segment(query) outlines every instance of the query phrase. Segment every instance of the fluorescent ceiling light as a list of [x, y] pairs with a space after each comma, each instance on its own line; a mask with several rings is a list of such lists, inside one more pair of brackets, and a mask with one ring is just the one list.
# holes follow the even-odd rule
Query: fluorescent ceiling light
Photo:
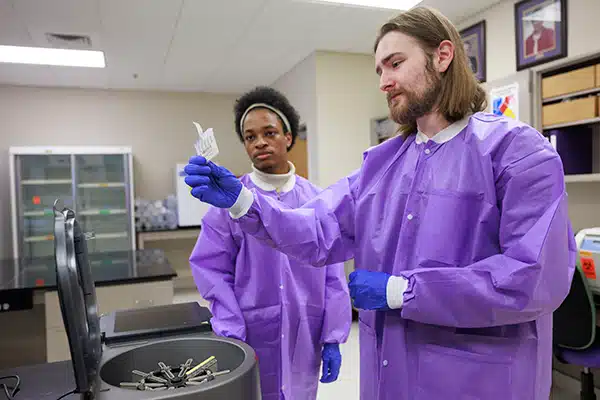
[[9, 63], [31, 64], [59, 66], [105, 68], [105, 62], [104, 53], [100, 51], [61, 49], [34, 47], [8, 46], [0, 45], [0, 62]]
[[385, 9], [400, 10], [407, 10], [413, 7], [422, 2], [422, 0], [316, 0], [319, 2], [334, 3], [342, 5], [347, 5], [365, 7]]

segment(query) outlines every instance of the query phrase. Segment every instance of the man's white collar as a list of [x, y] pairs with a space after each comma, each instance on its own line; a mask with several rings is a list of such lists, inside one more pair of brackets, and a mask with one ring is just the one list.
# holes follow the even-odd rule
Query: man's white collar
[[253, 164], [252, 167], [253, 170], [250, 174], [250, 178], [255, 185], [259, 188], [266, 191], [289, 192], [294, 188], [296, 181], [295, 168], [294, 164], [288, 161], [290, 168], [289, 172], [285, 174], [269, 174], [258, 170]]
[[419, 131], [416, 136], [416, 144], [426, 143], [430, 140], [438, 144], [441, 144], [447, 142], [452, 139], [460, 133], [467, 125], [469, 121], [470, 115], [467, 115], [466, 117], [453, 123], [444, 129], [439, 132], [430, 139], [426, 135]]

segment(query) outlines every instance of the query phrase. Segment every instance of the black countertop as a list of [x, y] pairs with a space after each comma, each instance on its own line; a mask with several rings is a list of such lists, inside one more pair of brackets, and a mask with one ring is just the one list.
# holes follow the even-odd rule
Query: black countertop
[[[56, 400], [62, 395], [75, 389], [75, 383], [71, 361], [62, 361], [58, 362], [20, 367], [0, 371], [0, 377], [18, 375], [20, 379], [19, 389], [14, 398], [16, 400]], [[0, 384], [6, 384], [10, 386], [14, 386], [15, 380], [11, 378], [9, 379], [0, 379]], [[69, 400], [81, 399], [81, 395], [71, 394], [63, 398]], [[0, 399], [3, 400], [7, 397], [1, 388]]]
[[[162, 250], [152, 249], [120, 252], [93, 253], [88, 256], [91, 266], [93, 278], [96, 286], [102, 286], [171, 279], [178, 276], [166, 258]], [[26, 260], [0, 260], [0, 292], [20, 290], [56, 290], [56, 277], [54, 257], [45, 257]]]

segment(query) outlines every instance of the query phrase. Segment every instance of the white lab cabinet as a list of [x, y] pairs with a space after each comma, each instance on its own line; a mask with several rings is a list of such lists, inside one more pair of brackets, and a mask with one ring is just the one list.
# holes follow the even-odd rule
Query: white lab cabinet
[[191, 189], [185, 182], [185, 177], [187, 176], [184, 171], [186, 164], [176, 164], [176, 181], [177, 199], [178, 205], [177, 209], [178, 215], [178, 227], [198, 227], [202, 225], [202, 219], [211, 206], [199, 200], [191, 195]]
[[10, 164], [13, 254], [16, 259], [26, 259], [53, 256], [53, 203], [58, 198], [75, 211], [83, 228], [93, 239], [88, 241], [88, 249], [90, 253], [135, 250], [135, 233], [133, 199], [132, 150], [128, 147], [11, 147], [9, 150]]

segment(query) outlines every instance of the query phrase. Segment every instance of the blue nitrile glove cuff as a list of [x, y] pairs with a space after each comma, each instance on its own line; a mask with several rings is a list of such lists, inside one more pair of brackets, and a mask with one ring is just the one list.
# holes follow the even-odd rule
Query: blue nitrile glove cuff
[[372, 271], [357, 269], [350, 274], [349, 279], [349, 287], [350, 295], [354, 302], [354, 306], [359, 309], [370, 310], [390, 310], [387, 299], [387, 286], [391, 275], [387, 273], [378, 271]]

